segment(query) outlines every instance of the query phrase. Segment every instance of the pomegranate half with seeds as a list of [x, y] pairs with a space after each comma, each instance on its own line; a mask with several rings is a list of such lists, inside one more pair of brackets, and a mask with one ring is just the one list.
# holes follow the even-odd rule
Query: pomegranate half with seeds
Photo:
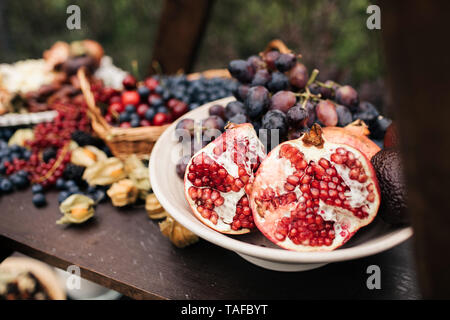
[[238, 125], [230, 123], [227, 127], [225, 132], [194, 155], [188, 164], [184, 179], [185, 191], [185, 196], [197, 218], [208, 226], [220, 232], [228, 234], [242, 234], [247, 233], [255, 227], [248, 197], [249, 189], [254, 178], [254, 174], [265, 156], [264, 148], [251, 124], [246, 123]]
[[331, 251], [347, 242], [358, 229], [370, 223], [376, 215], [380, 204], [380, 194], [375, 172], [369, 160], [358, 150], [348, 145], [328, 142], [323, 139], [321, 127], [315, 124], [310, 131], [298, 139], [285, 142], [273, 149], [259, 167], [254, 180], [250, 196], [250, 205], [253, 212], [255, 224], [264, 235], [276, 244], [284, 248], [297, 251]]

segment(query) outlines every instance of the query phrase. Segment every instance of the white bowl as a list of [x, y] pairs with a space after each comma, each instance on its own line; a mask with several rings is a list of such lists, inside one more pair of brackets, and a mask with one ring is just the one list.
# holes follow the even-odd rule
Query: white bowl
[[[331, 252], [295, 252], [279, 248], [257, 231], [245, 235], [233, 236], [222, 234], [211, 229], [195, 218], [184, 196], [183, 182], [176, 174], [175, 167], [181, 151], [181, 145], [174, 139], [174, 130], [178, 120], [166, 129], [156, 143], [151, 154], [149, 167], [151, 183], [153, 190], [163, 207], [180, 223], [185, 227], [202, 238], [217, 245], [235, 252], [248, 261], [264, 268], [281, 271], [301, 271], [316, 268], [329, 263], [360, 258], [382, 252], [399, 244], [411, 237], [413, 232], [411, 227], [393, 227], [384, 223], [381, 219], [377, 218], [369, 225], [359, 230], [343, 247]], [[220, 104], [224, 106], [235, 98], [229, 97], [206, 104], [188, 113], [181, 118], [192, 118], [198, 120], [208, 117], [208, 108], [214, 104]]]

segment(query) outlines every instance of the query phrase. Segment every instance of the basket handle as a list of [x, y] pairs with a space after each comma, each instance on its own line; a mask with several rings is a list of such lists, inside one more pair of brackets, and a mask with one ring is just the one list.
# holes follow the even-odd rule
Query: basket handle
[[282, 53], [290, 53], [293, 51], [289, 49], [282, 40], [278, 39], [273, 39], [275, 40], [270, 41], [266, 47], [264, 51], [264, 53], [274, 50], [277, 50]]
[[99, 133], [106, 133], [110, 126], [102, 116], [98, 108], [95, 103], [95, 99], [93, 94], [88, 80], [87, 81], [86, 73], [84, 67], [77, 70], [77, 76], [79, 80], [81, 89], [88, 107], [88, 114], [92, 121], [92, 126], [96, 126], [98, 130], [95, 130]]

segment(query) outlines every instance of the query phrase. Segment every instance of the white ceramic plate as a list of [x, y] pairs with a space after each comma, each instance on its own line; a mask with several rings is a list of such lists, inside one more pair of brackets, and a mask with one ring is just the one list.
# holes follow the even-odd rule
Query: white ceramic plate
[[[149, 167], [151, 181], [153, 190], [162, 205], [177, 221], [200, 237], [217, 245], [235, 252], [248, 261], [264, 268], [281, 271], [299, 271], [313, 269], [329, 263], [360, 258], [384, 251], [398, 245], [413, 235], [412, 227], [395, 228], [384, 223], [381, 219], [377, 218], [369, 225], [359, 230], [343, 247], [331, 252], [299, 252], [289, 251], [278, 247], [268, 240], [258, 231], [249, 234], [237, 236], [224, 235], [209, 228], [195, 218], [184, 196], [183, 182], [176, 174], [175, 167], [181, 151], [181, 145], [174, 139], [175, 122], [165, 130], [155, 145], [151, 154]], [[214, 104], [220, 104], [224, 106], [235, 99], [230, 97], [209, 103], [188, 113], [181, 118], [191, 118], [199, 120], [207, 118], [209, 107]]]

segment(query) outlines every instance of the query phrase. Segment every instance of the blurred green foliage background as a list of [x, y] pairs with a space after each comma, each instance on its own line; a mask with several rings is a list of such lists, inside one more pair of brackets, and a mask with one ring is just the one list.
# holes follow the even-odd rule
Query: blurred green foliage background
[[[302, 54], [305, 63], [311, 70], [317, 67], [320, 71], [319, 79], [324, 80], [329, 78], [341, 83], [350, 83], [358, 88], [362, 97], [381, 106], [385, 104], [385, 98], [383, 80], [383, 63], [380, 51], [380, 30], [367, 30], [366, 25], [368, 0], [286, 0], [272, 1], [250, 0], [217, 0], [213, 8], [209, 23], [202, 42], [195, 66], [195, 71], [226, 67], [228, 61], [234, 58], [245, 58], [262, 50], [271, 39], [280, 38], [293, 50]], [[58, 40], [68, 41], [89, 38], [99, 41], [117, 65], [127, 70], [131, 70], [131, 60], [138, 60], [141, 72], [148, 70], [163, 0], [80, 0], [76, 1], [62, 0], [0, 0], [0, 62], [13, 62], [21, 59], [42, 57], [42, 52]], [[71, 4], [78, 4], [81, 9], [81, 30], [67, 30], [66, 25], [66, 7]]]

